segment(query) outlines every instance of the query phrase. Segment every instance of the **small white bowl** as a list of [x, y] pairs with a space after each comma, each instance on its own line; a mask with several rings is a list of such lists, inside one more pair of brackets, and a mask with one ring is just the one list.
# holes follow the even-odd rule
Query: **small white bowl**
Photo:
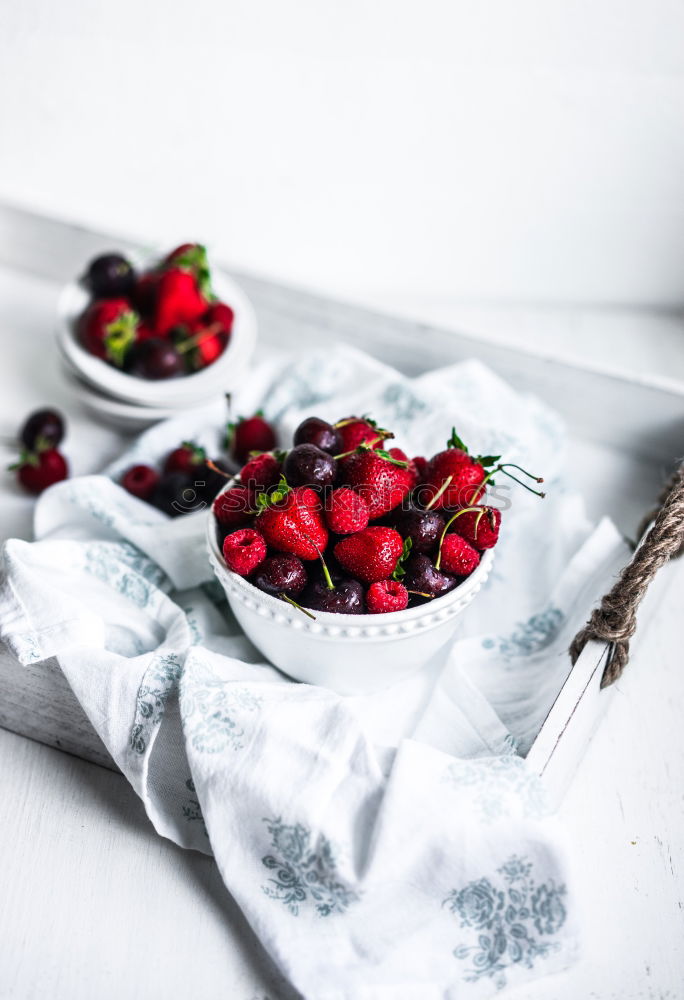
[[194, 410], [195, 404], [180, 408], [172, 405], [164, 407], [145, 407], [117, 400], [92, 388], [82, 381], [74, 369], [64, 360], [63, 371], [73, 395], [90, 414], [110, 427], [114, 427], [126, 433], [142, 431], [161, 421], [178, 416], [185, 409]]
[[347, 615], [315, 612], [315, 622], [289, 604], [261, 591], [246, 580], [228, 569], [218, 546], [215, 518], [210, 510], [207, 519], [207, 545], [211, 564], [236, 618], [248, 637], [273, 665], [297, 680], [330, 688], [341, 694], [364, 694], [387, 688], [422, 668], [445, 648], [459, 625], [457, 617], [474, 598], [489, 575], [494, 557], [493, 550], [485, 551], [475, 571], [451, 592], [419, 607], [386, 614]]
[[[221, 356], [212, 364], [198, 372], [176, 378], [160, 380], [148, 380], [127, 374], [89, 353], [79, 342], [76, 327], [78, 319], [92, 299], [82, 282], [72, 281], [62, 291], [58, 306], [57, 342], [64, 359], [83, 382], [112, 399], [139, 406], [155, 408], [176, 408], [194, 405], [231, 390], [240, 382], [254, 350], [257, 336], [257, 319], [251, 303], [239, 286], [223, 272], [212, 268], [212, 282], [215, 294], [234, 310], [234, 323], [229, 342]], [[159, 257], [140, 260], [129, 254], [136, 266], [143, 270], [154, 266]]]

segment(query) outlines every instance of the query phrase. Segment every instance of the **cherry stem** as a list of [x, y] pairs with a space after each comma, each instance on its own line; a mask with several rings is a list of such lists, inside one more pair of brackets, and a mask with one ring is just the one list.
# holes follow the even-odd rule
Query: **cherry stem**
[[447, 490], [453, 479], [453, 475], [450, 475], [442, 484], [438, 491], [432, 498], [425, 508], [426, 511], [431, 509], [437, 501], [444, 493]]
[[379, 436], [368, 441], [363, 442], [355, 448], [335, 456], [333, 457], [336, 461], [344, 458], [356, 453], [371, 450], [375, 444], [380, 443], [385, 439], [381, 436]]
[[476, 538], [480, 521], [485, 512], [486, 508], [478, 506], [470, 506], [457, 511], [447, 522], [440, 538], [437, 558], [435, 562], [435, 569], [440, 570], [441, 564], [441, 560], [442, 546], [449, 527], [458, 517], [465, 513], [472, 511], [477, 511], [478, 515], [476, 519], [474, 537]]
[[312, 620], [316, 621], [316, 617], [309, 611], [303, 607], [287, 595], [281, 592], [278, 595], [279, 598], [285, 601], [300, 611]]
[[204, 342], [206, 340], [221, 332], [223, 326], [217, 322], [207, 327], [203, 330], [189, 338], [176, 344], [176, 350], [181, 354], [183, 354]]
[[423, 597], [430, 599], [434, 599], [435, 595], [422, 592], [413, 590], [407, 590], [407, 593], [410, 594]]
[[483, 492], [486, 484], [497, 472], [501, 472], [533, 494], [542, 498], [546, 497], [546, 492], [536, 491], [506, 470], [510, 467], [520, 470], [525, 475], [529, 478], [538, 483], [544, 482], [543, 478], [534, 476], [521, 467], [513, 463], [504, 463], [495, 466], [478, 486], [475, 499], [479, 499]]
[[336, 589], [331, 577], [322, 553], [320, 549], [313, 540], [307, 533], [303, 532], [305, 536], [317, 551], [322, 567], [327, 589], [332, 590]]
[[544, 478], [534, 476], [518, 465], [511, 463], [505, 463], [501, 465], [497, 465], [494, 471], [500, 471], [507, 476], [533, 494], [541, 498], [546, 496], [545, 492], [534, 490], [515, 476], [506, 470], [510, 467], [515, 468], [529, 478], [538, 483], [544, 482]]
[[230, 480], [237, 480], [238, 476], [236, 475], [232, 475], [227, 473], [213, 462], [212, 460], [207, 460], [206, 464], [208, 468], [224, 477], [225, 479]]

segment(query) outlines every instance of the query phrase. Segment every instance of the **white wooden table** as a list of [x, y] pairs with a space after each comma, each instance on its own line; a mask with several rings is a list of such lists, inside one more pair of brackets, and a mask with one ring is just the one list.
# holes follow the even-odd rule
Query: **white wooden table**
[[[229, 897], [211, 859], [178, 849], [155, 835], [134, 793], [118, 775], [0, 730], [0, 999], [50, 998], [54, 1000], [184, 997], [279, 1000], [291, 997]], [[658, 625], [643, 630], [627, 673], [561, 807], [561, 815], [577, 846], [577, 878], [586, 904], [584, 957], [572, 971], [509, 995], [513, 997], [608, 1000], [646, 998], [670, 1000], [684, 996], [684, 743], [681, 737], [684, 695], [679, 628], [684, 579], [683, 568], [673, 565], [665, 571], [674, 578], [658, 607]], [[48, 348], [37, 370], [35, 344], [23, 337], [9, 339], [12, 330], [36, 330], [35, 318], [44, 315], [53, 289], [32, 286], [33, 317], [27, 314], [19, 278], [0, 275], [0, 294], [6, 326], [0, 327], [3, 361], [0, 371], [0, 434], [8, 434], [31, 407], [46, 403], [58, 404], [69, 414], [71, 432], [67, 447], [76, 473], [97, 469], [122, 446], [118, 435], [94, 426], [72, 408], [52, 369], [54, 357]], [[643, 314], [632, 316], [628, 363], [656, 370], [659, 330], [671, 350], [681, 322]], [[31, 502], [17, 492], [8, 476], [0, 480], [0, 537], [29, 537]], [[544, 310], [545, 349], [570, 352], [568, 313]], [[506, 331], [505, 311], [467, 310], [470, 327]], [[463, 326], [464, 308], [425, 302], [426, 319], [438, 312], [441, 323]], [[540, 325], [539, 313], [517, 309], [509, 314], [513, 336]], [[584, 310], [580, 319], [586, 338], [594, 328], [607, 336], [605, 312], [595, 316]], [[141, 909], [141, 885], [145, 884], [145, 909]], [[13, 303], [22, 303], [22, 312], [12, 312]], [[48, 346], [50, 330], [40, 332]]]

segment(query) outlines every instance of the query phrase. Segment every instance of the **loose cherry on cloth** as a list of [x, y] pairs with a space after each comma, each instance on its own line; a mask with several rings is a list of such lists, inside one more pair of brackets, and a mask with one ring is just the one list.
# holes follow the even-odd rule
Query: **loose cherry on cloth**
[[[53, 656], [115, 761], [143, 801], [156, 830], [183, 846], [214, 854], [226, 885], [277, 965], [307, 1000], [386, 1000], [400, 983], [404, 996], [474, 1000], [565, 967], [576, 953], [577, 910], [565, 863], [566, 846], [558, 822], [547, 814], [538, 782], [513, 750], [514, 737], [524, 749], [566, 667], [562, 654], [585, 613], [628, 552], [609, 521], [592, 528], [570, 483], [531, 512], [522, 498], [497, 550], [496, 578], [471, 606], [447, 666], [424, 671], [378, 697], [342, 698], [322, 687], [294, 683], [256, 658], [210, 581], [204, 549], [205, 509], [173, 521], [125, 492], [117, 483], [130, 466], [157, 466], [179, 440], [193, 440], [214, 455], [226, 416], [221, 405], [153, 427], [102, 476], [83, 477], [55, 485], [36, 502], [36, 543], [8, 541], [0, 562], [0, 638], [24, 664]], [[484, 368], [466, 364], [411, 381], [357, 352], [338, 349], [254, 375], [262, 397], [239, 396], [235, 412], [284, 416], [278, 431], [293, 430], [309, 410], [312, 378], [320, 394], [315, 409], [324, 420], [345, 412], [373, 413], [399, 433], [407, 455], [425, 454], [446, 417], [465, 429], [467, 420], [481, 419], [479, 449], [495, 450], [488, 435], [519, 433], [510, 446], [524, 463], [533, 449], [549, 478], [562, 475], [560, 426], [552, 413], [528, 397], [520, 397]], [[325, 399], [324, 386], [345, 398]]]

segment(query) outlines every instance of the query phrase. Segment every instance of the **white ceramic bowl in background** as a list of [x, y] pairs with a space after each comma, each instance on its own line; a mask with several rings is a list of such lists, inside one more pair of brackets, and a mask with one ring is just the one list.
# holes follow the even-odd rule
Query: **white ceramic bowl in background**
[[[81, 281], [70, 282], [63, 290], [58, 304], [57, 342], [64, 359], [80, 380], [111, 399], [141, 407], [177, 409], [206, 402], [212, 397], [231, 390], [240, 382], [255, 348], [257, 336], [257, 319], [251, 303], [239, 286], [223, 272], [212, 268], [212, 284], [216, 296], [234, 310], [234, 323], [229, 342], [221, 356], [212, 364], [198, 372], [177, 378], [161, 380], [147, 380], [124, 373], [91, 354], [79, 342], [76, 330], [77, 321], [92, 299]], [[160, 259], [156, 256], [141, 260], [130, 254], [133, 264], [142, 271], [153, 266]]]
[[287, 603], [263, 592], [227, 568], [218, 545], [215, 518], [210, 510], [207, 519], [207, 543], [210, 561], [235, 616], [248, 637], [273, 665], [297, 680], [330, 688], [342, 694], [365, 694], [389, 687], [423, 667], [445, 648], [457, 629], [459, 615], [474, 598], [487, 578], [493, 562], [493, 550], [484, 551], [479, 565], [468, 578], [451, 592], [419, 607], [386, 614], [342, 615], [315, 611], [315, 622]]

